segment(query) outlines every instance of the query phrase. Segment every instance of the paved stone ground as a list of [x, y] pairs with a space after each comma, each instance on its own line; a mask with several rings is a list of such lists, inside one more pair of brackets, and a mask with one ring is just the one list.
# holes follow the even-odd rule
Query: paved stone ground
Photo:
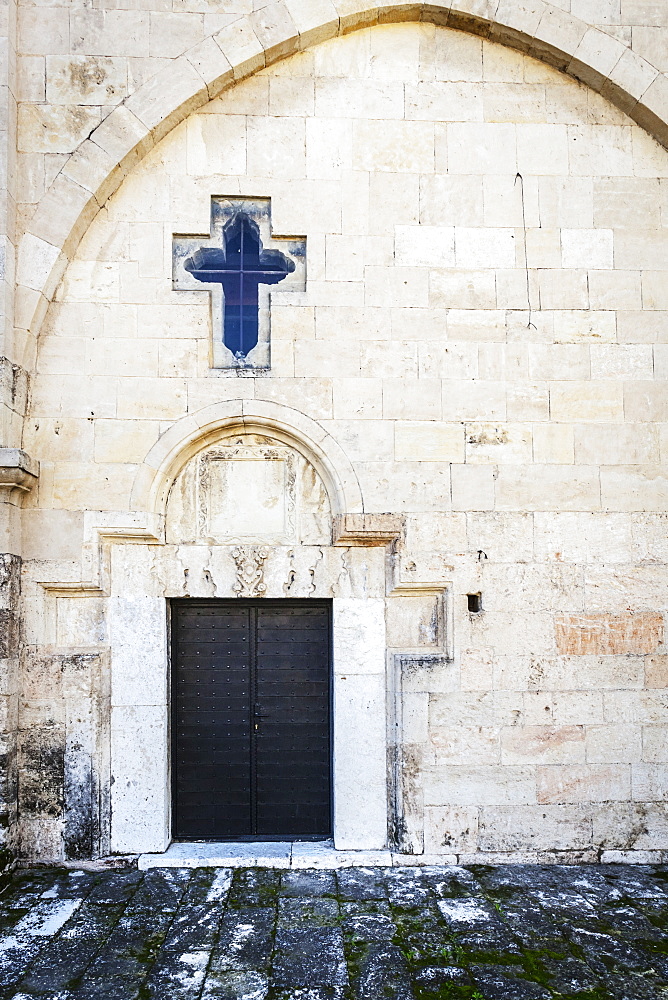
[[668, 997], [668, 867], [606, 866], [533, 866], [343, 869], [336, 872], [263, 869], [162, 869], [97, 873], [54, 869], [19, 871], [0, 899], [0, 998], [62, 1000], [396, 1000], [443, 998], [511, 1000], [556, 997], [626, 1000]]

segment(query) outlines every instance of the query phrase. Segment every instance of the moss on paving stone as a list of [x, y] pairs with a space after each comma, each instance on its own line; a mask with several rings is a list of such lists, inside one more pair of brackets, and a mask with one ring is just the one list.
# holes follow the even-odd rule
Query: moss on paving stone
[[317, 897], [321, 896], [338, 898], [338, 892], [334, 872], [329, 871], [292, 869], [281, 871], [280, 893], [282, 897], [303, 897], [308, 896]]
[[128, 953], [143, 965], [152, 965], [163, 942], [166, 935], [166, 931], [162, 931], [151, 935], [146, 938], [139, 950], [130, 949]]
[[347, 870], [336, 872], [241, 869], [222, 879], [223, 890], [209, 893], [219, 875], [211, 869], [86, 873], [49, 869], [14, 872], [0, 900], [0, 981], [1, 1000], [22, 997], [77, 1000], [255, 1000], [266, 992], [267, 1000], [583, 1000], [668, 1000], [668, 870], [646, 867], [481, 866], [452, 868]]
[[281, 870], [263, 868], [259, 869], [239, 869], [235, 870], [227, 905], [232, 908], [246, 908], [250, 906], [258, 906], [262, 907], [275, 905], [280, 891]]
[[295, 929], [312, 927], [317, 928], [338, 926], [341, 922], [338, 900], [331, 898], [317, 898], [313, 899], [294, 897], [280, 899], [278, 911], [278, 926], [284, 928], [291, 928]]

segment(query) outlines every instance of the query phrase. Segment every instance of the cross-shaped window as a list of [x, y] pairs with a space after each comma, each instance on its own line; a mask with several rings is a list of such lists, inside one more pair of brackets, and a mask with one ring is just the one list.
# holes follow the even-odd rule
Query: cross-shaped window
[[288, 254], [276, 248], [265, 248], [266, 242], [271, 242], [269, 202], [265, 199], [249, 200], [216, 199], [212, 200], [211, 237], [174, 237], [174, 289], [193, 289], [207, 286], [212, 294], [214, 367], [233, 367], [239, 369], [269, 368], [269, 286], [277, 284], [294, 275], [287, 285], [294, 290], [303, 290], [305, 275], [305, 240], [282, 240]]
[[296, 269], [294, 262], [278, 250], [263, 250], [258, 226], [245, 213], [239, 212], [223, 230], [224, 246], [220, 248], [203, 247], [193, 253], [184, 263], [184, 268], [202, 283], [219, 283], [223, 286], [225, 306], [223, 339], [226, 346], [238, 360], [245, 359], [258, 342], [258, 285], [263, 284], [278, 284]]

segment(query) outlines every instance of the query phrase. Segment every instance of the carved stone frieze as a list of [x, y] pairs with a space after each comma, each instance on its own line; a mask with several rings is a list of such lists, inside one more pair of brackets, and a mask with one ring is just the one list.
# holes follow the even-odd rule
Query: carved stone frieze
[[269, 548], [262, 546], [236, 546], [231, 553], [236, 564], [236, 582], [232, 588], [239, 598], [251, 598], [263, 596], [266, 591], [266, 586], [263, 581], [264, 571], [264, 564], [269, 554]]

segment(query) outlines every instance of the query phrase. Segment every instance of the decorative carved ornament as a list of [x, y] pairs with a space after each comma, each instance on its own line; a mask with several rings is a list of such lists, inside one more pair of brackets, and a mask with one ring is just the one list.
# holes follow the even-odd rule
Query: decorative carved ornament
[[238, 546], [233, 549], [232, 554], [237, 567], [236, 572], [237, 580], [233, 587], [234, 591], [239, 598], [251, 598], [263, 596], [267, 587], [263, 581], [264, 569], [264, 564], [269, 554], [269, 549], [264, 546]]

